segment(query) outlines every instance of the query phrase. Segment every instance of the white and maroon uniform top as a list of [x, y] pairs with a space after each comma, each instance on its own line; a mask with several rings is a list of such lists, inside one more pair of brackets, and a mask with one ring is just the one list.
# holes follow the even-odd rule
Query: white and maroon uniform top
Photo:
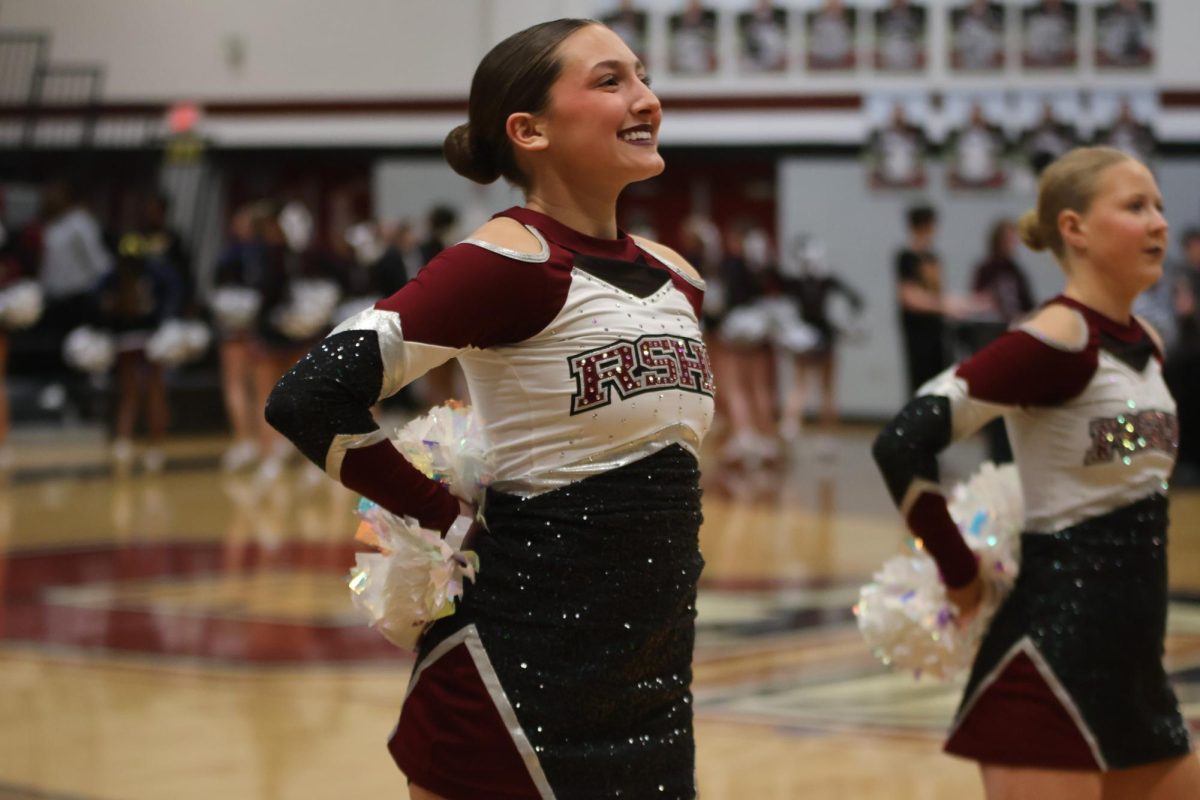
[[1162, 377], [1162, 355], [1138, 320], [1123, 325], [1068, 297], [1058, 297], [1049, 302], [1071, 307], [1085, 322], [1086, 338], [1075, 346], [1046, 341], [1028, 327], [1012, 331], [967, 360], [927, 382], [876, 443], [876, 454], [889, 486], [911, 529], [921, 535], [950, 585], [961, 586], [975, 575], [974, 561], [950, 519], [937, 480], [935, 455], [949, 442], [969, 435], [1003, 414], [1020, 474], [1026, 511], [1026, 530], [1041, 533], [1055, 532], [1164, 491], [1179, 446], [1176, 407]]
[[[542, 214], [520, 207], [499, 213], [523, 224], [541, 243], [540, 253], [521, 253], [470, 239], [442, 251], [396, 294], [344, 322], [279, 384], [268, 406], [268, 418], [333, 477], [387, 507], [445, 528], [457, 507], [440, 488], [423, 484], [394, 459], [400, 456], [370, 419], [369, 406], [452, 357], [459, 359], [495, 459], [495, 489], [524, 496], [538, 494], [634, 461], [674, 443], [696, 452], [713, 416], [713, 375], [697, 322], [705, 285], [623, 233], [611, 241], [585, 236]], [[310, 403], [320, 406], [320, 431], [308, 435], [301, 429], [314, 423]]]

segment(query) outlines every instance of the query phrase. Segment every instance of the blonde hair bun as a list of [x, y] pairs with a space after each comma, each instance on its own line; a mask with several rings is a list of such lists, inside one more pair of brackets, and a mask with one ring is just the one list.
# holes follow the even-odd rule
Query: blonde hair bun
[[1031, 250], [1036, 252], [1044, 250], [1048, 247], [1036, 209], [1029, 209], [1022, 214], [1017, 223], [1017, 229], [1022, 242]]

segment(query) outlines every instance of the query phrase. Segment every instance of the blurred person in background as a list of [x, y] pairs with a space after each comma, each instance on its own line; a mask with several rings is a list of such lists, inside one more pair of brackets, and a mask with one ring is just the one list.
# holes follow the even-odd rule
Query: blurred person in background
[[380, 297], [388, 297], [404, 286], [417, 272], [424, 263], [415, 230], [410, 222], [402, 220], [391, 226], [384, 234], [385, 245], [383, 251], [371, 269], [371, 279], [372, 291]]
[[[36, 278], [37, 262], [37, 238], [23, 230], [10, 230], [0, 221], [0, 293], [15, 286], [19, 283]], [[14, 461], [13, 453], [7, 443], [11, 425], [10, 408], [6, 378], [7, 374], [9, 346], [12, 333], [5, 319], [0, 314], [0, 472], [9, 469]], [[4, 195], [0, 193], [0, 213], [4, 209]]]
[[902, 340], [909, 395], [915, 393], [918, 387], [941, 372], [949, 364], [946, 343], [947, 304], [944, 300], [941, 263], [933, 249], [937, 231], [937, 213], [931, 206], [919, 205], [910, 208], [906, 214], [908, 236], [906, 245], [895, 256], [895, 271]]
[[[978, 351], [1005, 333], [1033, 310], [1035, 303], [1026, 274], [1013, 258], [1019, 236], [1014, 222], [1007, 219], [1001, 219], [993, 223], [987, 240], [987, 257], [973, 269], [972, 290], [981, 305], [980, 314], [967, 326], [970, 331], [969, 349], [973, 352]], [[985, 427], [990, 459], [997, 464], [1012, 462], [1012, 454], [1003, 419], [998, 417]]]
[[[264, 408], [276, 383], [328, 331], [340, 294], [334, 267], [336, 256], [333, 247], [321, 250], [315, 245], [316, 237], [297, 238], [286, 234], [274, 206], [262, 223], [262, 268], [257, 286], [262, 298], [254, 329], [252, 346], [255, 408]], [[269, 483], [279, 476], [293, 452], [285, 438], [259, 418], [259, 454], [261, 458], [256, 478], [261, 483]], [[349, 252], [343, 239], [336, 247]]]
[[834, 452], [833, 433], [837, 422], [836, 383], [836, 340], [847, 331], [838, 328], [832, 317], [832, 302], [838, 294], [847, 303], [854, 317], [860, 315], [864, 306], [861, 294], [834, 274], [825, 245], [811, 237], [801, 236], [793, 245], [789, 268], [783, 279], [784, 291], [795, 305], [803, 321], [817, 332], [818, 337], [814, 347], [793, 357], [793, 382], [786, 396], [780, 424], [780, 435], [786, 441], [792, 441], [799, 435], [808, 394], [807, 381], [809, 374], [815, 374], [820, 385], [821, 398], [818, 418], [821, 437], [813, 443], [817, 455], [828, 456]]
[[180, 293], [178, 300], [179, 315], [191, 318], [198, 315], [199, 311], [196, 299], [196, 290], [191, 255], [181, 234], [169, 224], [170, 203], [168, 198], [163, 192], [152, 192], [146, 196], [141, 205], [138, 230], [144, 241], [150, 257], [163, 264], [175, 273], [175, 282]]
[[1006, 328], [1018, 321], [1034, 309], [1034, 300], [1028, 277], [1014, 258], [1018, 237], [1015, 223], [1008, 219], [1000, 219], [993, 223], [988, 236], [986, 257], [974, 267], [972, 279], [972, 291], [978, 295]]
[[452, 614], [426, 628], [390, 750], [409, 780], [412, 800], [615, 796], [682, 800], [696, 797], [691, 675], [701, 515], [698, 452], [712, 416], [713, 381], [699, 327], [704, 282], [675, 252], [617, 227], [617, 198], [628, 184], [661, 174], [664, 165], [656, 144], [662, 109], [634, 55], [615, 33], [591, 20], [556, 20], [511, 35], [486, 54], [472, 79], [468, 121], [448, 134], [443, 153], [456, 172], [482, 185], [504, 177], [524, 190], [525, 206], [503, 210], [464, 241], [443, 251], [395, 295], [340, 326], [278, 383], [266, 416], [332, 476], [396, 514], [412, 515], [430, 530], [446, 531], [460, 514], [472, 521], [478, 511], [412, 467], [369, 415], [371, 405], [448, 358], [462, 361], [496, 466], [485, 504], [486, 527], [467, 539], [483, 565]]
[[747, 222], [731, 225], [725, 232], [723, 255], [719, 270], [725, 295], [725, 316], [717, 333], [727, 357], [722, 361], [725, 372], [721, 377], [730, 428], [721, 452], [722, 461], [752, 466], [777, 458], [780, 453], [776, 439], [773, 352], [771, 345], [772, 318], [765, 304], [772, 289], [768, 262], [755, 251], [756, 229]]
[[176, 268], [167, 258], [159, 240], [132, 232], [121, 237], [114, 269], [102, 279], [96, 294], [101, 325], [112, 332], [116, 349], [116, 413], [112, 455], [118, 469], [128, 469], [135, 455], [133, 442], [140, 411], [144, 409], [148, 441], [140, 459], [146, 472], [160, 472], [167, 458], [163, 449], [169, 422], [169, 411], [164, 367], [147, 358], [145, 347], [162, 322], [177, 315], [184, 292]]
[[270, 208], [262, 203], [244, 205], [234, 213], [229, 223], [229, 239], [218, 261], [215, 278], [216, 290], [231, 289], [250, 297], [252, 305], [234, 320], [225, 318], [215, 309], [223, 400], [234, 440], [221, 458], [223, 468], [230, 471], [241, 469], [254, 463], [260, 455], [258, 447], [260, 418], [254, 403], [254, 374], [251, 344], [253, 327], [258, 308], [253, 298], [262, 303], [258, 287], [262, 284], [266, 252], [265, 231]]
[[[461, 379], [461, 369], [455, 361], [451, 359], [426, 373], [421, 380], [422, 395], [426, 404], [435, 407], [452, 399], [467, 400], [464, 396], [466, 390]], [[419, 246], [422, 264], [428, 263], [450, 244], [458, 221], [458, 211], [446, 205], [437, 205], [431, 209], [427, 217], [426, 236]]]
[[113, 257], [105, 245], [101, 227], [93, 216], [75, 197], [68, 183], [56, 180], [45, 188], [42, 207], [44, 222], [42, 238], [42, 259], [39, 271], [39, 278], [47, 302], [45, 323], [63, 335], [87, 320], [94, 308], [94, 292], [99, 282], [113, 267]]
[[1179, 411], [1179, 462], [1175, 477], [1177, 484], [1192, 486], [1200, 485], [1200, 228], [1193, 227], [1185, 230], [1182, 236], [1183, 260], [1170, 277], [1174, 298], [1175, 328], [1177, 335], [1174, 351], [1168, 358], [1168, 381], [1177, 399]]
[[48, 410], [81, 409], [91, 413], [93, 393], [87, 380], [63, 367], [62, 351], [64, 339], [75, 328], [95, 321], [95, 290], [101, 279], [113, 268], [113, 257], [105, 243], [102, 227], [90, 212], [76, 199], [71, 185], [65, 181], [53, 181], [45, 187], [42, 198], [42, 246], [38, 277], [45, 297], [45, 310], [39, 329], [48, 333], [59, 377], [45, 386], [40, 395], [40, 404]]

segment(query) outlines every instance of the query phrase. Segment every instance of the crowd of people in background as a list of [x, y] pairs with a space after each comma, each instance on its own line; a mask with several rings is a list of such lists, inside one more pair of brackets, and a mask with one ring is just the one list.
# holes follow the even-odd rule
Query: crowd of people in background
[[[111, 439], [111, 458], [117, 467], [159, 472], [167, 462], [163, 446], [170, 426], [169, 375], [181, 362], [157, 357], [151, 341], [169, 320], [194, 320], [215, 331], [221, 390], [231, 441], [221, 463], [230, 472], [256, 467], [259, 479], [270, 480], [279, 474], [292, 451], [261, 419], [267, 394], [281, 375], [341, 320], [398, 290], [428, 259], [455, 240], [457, 212], [437, 205], [422, 222], [402, 220], [386, 227], [365, 219], [339, 232], [320, 231], [307, 207], [295, 200], [265, 199], [237, 206], [229, 216], [226, 240], [214, 265], [196, 265], [182, 235], [170, 225], [170, 200], [155, 189], [144, 193], [132, 224], [112, 230], [104, 225], [78, 197], [71, 183], [55, 180], [42, 187], [38, 215], [16, 229], [0, 233], [0, 292], [19, 283], [37, 283], [41, 312], [25, 343], [37, 351], [43, 388], [37, 400], [42, 409], [93, 418], [106, 417]], [[0, 468], [11, 466], [9, 393], [4, 381], [14, 327], [0, 320]], [[453, 370], [429, 377], [423, 403], [443, 402], [459, 392]], [[82, 341], [89, 358], [71, 358], [72, 337], [85, 330], [92, 337]], [[396, 402], [413, 404], [407, 394]]]
[[[80, 325], [93, 325], [112, 336], [112, 456], [115, 464], [157, 471], [164, 465], [163, 445], [169, 428], [168, 375], [171, 366], [147, 357], [147, 341], [166, 319], [205, 319], [215, 330], [222, 398], [232, 440], [221, 462], [228, 471], [256, 468], [264, 481], [279, 475], [291, 450], [262, 420], [259, 411], [278, 378], [339, 321], [400, 289], [426, 262], [460, 236], [457, 211], [438, 204], [419, 222], [404, 220], [385, 226], [366, 218], [333, 235], [319, 230], [307, 208], [296, 200], [266, 199], [239, 206], [230, 213], [226, 242], [211, 269], [198, 269], [181, 235], [169, 225], [169, 200], [159, 192], [147, 192], [128, 231], [107, 231], [63, 181], [46, 185], [38, 219], [5, 235], [0, 250], [0, 288], [35, 277], [43, 292], [45, 311], [35, 330], [52, 345], [46, 351], [61, 360], [63, 341]], [[718, 399], [722, 463], [736, 467], [768, 465], [804, 453], [830, 457], [839, 413], [836, 393], [839, 346], [862, 335], [863, 294], [842, 279], [834, 257], [816, 236], [802, 235], [780, 247], [764, 227], [743, 219], [721, 228], [710, 219], [693, 215], [678, 230], [677, 247], [708, 281], [702, 324], [721, 387]], [[988, 228], [966, 292], [947, 291], [937, 247], [936, 209], [922, 204], [907, 210], [908, 239], [896, 254], [895, 277], [904, 370], [910, 394], [962, 355], [977, 351], [1031, 312], [1038, 301], [1014, 255], [1018, 241], [1013, 221], [999, 218]], [[1193, 484], [1200, 476], [1200, 443], [1196, 442], [1200, 401], [1200, 228], [1189, 228], [1179, 239], [1184, 258], [1138, 301], [1137, 311], [1160, 332], [1165, 343], [1168, 379], [1180, 402], [1183, 436], [1178, 480]], [[72, 404], [94, 415], [97, 405], [90, 382], [63, 369], [43, 393], [43, 404]], [[466, 393], [453, 362], [424, 376], [418, 402], [433, 405]], [[985, 430], [990, 457], [999, 463], [1012, 459], [1002, 420]], [[0, 466], [10, 462], [8, 393], [0, 391]], [[240, 314], [223, 312], [220, 304], [240, 292], [247, 305]], [[0, 368], [7, 362], [10, 335], [0, 332]], [[408, 391], [391, 405], [414, 406], [418, 401]], [[314, 287], [324, 286], [325, 303], [310, 302]], [[811, 405], [814, 431], [801, 436]], [[144, 429], [144, 446], [133, 444]]]

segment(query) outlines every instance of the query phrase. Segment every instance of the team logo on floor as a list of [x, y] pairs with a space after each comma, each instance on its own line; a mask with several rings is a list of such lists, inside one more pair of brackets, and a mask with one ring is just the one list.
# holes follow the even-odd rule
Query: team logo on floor
[[576, 382], [576, 391], [572, 398], [571, 413], [575, 414], [609, 405], [613, 400], [614, 391], [622, 399], [646, 392], [676, 389], [713, 396], [715, 388], [710, 360], [704, 344], [698, 340], [662, 335], [646, 335], [633, 341], [619, 340], [599, 348], [569, 358], [570, 371]]

